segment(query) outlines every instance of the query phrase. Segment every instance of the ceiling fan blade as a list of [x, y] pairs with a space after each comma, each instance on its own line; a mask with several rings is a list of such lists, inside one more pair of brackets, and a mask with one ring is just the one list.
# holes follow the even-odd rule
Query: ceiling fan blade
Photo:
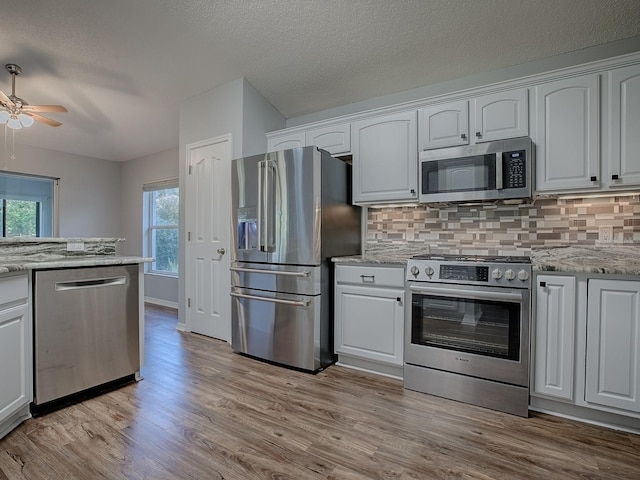
[[14, 105], [13, 101], [3, 92], [0, 89], [0, 102], [1, 102], [10, 107], [13, 107]]
[[62, 123], [44, 116], [36, 114], [37, 113], [27, 112], [24, 113], [34, 118], [36, 121], [55, 127], [62, 125]]
[[60, 105], [24, 105], [22, 108], [23, 111], [28, 112], [69, 112], [64, 106]]

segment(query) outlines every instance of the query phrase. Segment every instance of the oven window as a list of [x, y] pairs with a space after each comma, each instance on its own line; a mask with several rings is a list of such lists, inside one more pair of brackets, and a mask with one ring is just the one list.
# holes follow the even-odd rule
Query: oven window
[[422, 185], [422, 194], [428, 194], [484, 190], [492, 190], [496, 189], [495, 180], [495, 170], [496, 154], [491, 154], [470, 157], [432, 161], [423, 161], [421, 165]]
[[412, 323], [411, 338], [413, 344], [422, 345], [518, 361], [520, 354], [520, 304], [504, 302], [445, 297], [413, 293], [412, 298]]

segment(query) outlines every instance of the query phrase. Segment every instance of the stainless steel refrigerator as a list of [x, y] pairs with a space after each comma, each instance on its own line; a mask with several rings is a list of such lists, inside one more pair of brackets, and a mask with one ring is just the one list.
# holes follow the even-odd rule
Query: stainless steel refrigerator
[[351, 165], [330, 156], [326, 151], [310, 146], [237, 159], [232, 161], [232, 240], [231, 275], [232, 315], [232, 346], [235, 351], [280, 364], [308, 371], [319, 371], [334, 362], [333, 335], [333, 270], [330, 257], [359, 254], [361, 247], [361, 208], [351, 205]]

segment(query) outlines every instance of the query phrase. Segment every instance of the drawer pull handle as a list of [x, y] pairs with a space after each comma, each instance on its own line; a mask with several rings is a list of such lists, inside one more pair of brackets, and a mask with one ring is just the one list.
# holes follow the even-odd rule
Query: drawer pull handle
[[590, 180], [593, 182], [597, 181], [597, 177], [596, 176], [592, 176], [591, 175]]
[[373, 275], [360, 275], [361, 278], [363, 282], [370, 281], [370, 282], [374, 282], [375, 280], [375, 276]]
[[396, 297], [396, 301], [399, 303], [403, 302], [402, 301], [401, 297]]
[[539, 287], [545, 288], [546, 286], [546, 282], [542, 281], [541, 281], [539, 285], [541, 286]]
[[619, 175], [617, 174], [613, 174], [611, 178], [613, 179], [611, 180], [617, 180], [619, 179]]

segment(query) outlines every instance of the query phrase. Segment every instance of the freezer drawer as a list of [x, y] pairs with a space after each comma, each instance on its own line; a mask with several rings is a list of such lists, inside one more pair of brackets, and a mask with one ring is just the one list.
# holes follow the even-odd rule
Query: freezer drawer
[[83, 268], [36, 271], [34, 279], [34, 347], [35, 353], [34, 404], [39, 405], [134, 374], [140, 369], [139, 336], [138, 265]]
[[278, 363], [310, 371], [318, 370], [323, 366], [321, 359], [320, 296], [296, 295], [232, 287], [232, 347], [235, 351]]

